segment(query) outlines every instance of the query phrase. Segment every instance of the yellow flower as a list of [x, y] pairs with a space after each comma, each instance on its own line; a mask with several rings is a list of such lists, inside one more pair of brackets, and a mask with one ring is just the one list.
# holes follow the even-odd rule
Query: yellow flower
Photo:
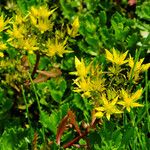
[[50, 11], [46, 6], [41, 6], [38, 8], [37, 8], [34, 6], [32, 6], [29, 14], [31, 15], [29, 16], [32, 16], [36, 18], [48, 18], [49, 16], [53, 14], [53, 13], [56, 9], [56, 8]]
[[68, 34], [72, 37], [76, 37], [78, 35], [78, 31], [80, 26], [79, 19], [79, 17], [76, 17], [73, 22], [72, 24], [72, 28], [70, 30], [69, 26], [67, 26], [67, 30]]
[[39, 11], [38, 9], [39, 15], [40, 17], [47, 18], [51, 15], [53, 14], [53, 13], [56, 9], [56, 8], [52, 10], [50, 10], [45, 6], [40, 6]]
[[0, 52], [0, 57], [4, 57], [4, 56], [3, 52]]
[[[2, 52], [3, 50], [7, 49], [7, 47], [5, 43], [2, 42], [2, 41], [0, 41], [0, 57], [4, 57], [4, 53]], [[1, 50], [2, 50], [2, 51]]]
[[9, 37], [8, 41], [13, 41], [11, 40], [23, 38], [26, 32], [27, 32], [25, 26], [23, 25], [18, 27], [16, 24], [13, 24], [13, 29], [7, 31], [8, 35], [9, 33], [10, 39]]
[[144, 64], [142, 64], [144, 60], [144, 58], [141, 59], [135, 63], [135, 67], [134, 64], [134, 62], [133, 57], [130, 56], [129, 59], [128, 63], [129, 61], [129, 65], [131, 68], [132, 70], [134, 68], [135, 73], [137, 71], [143, 72], [149, 69], [150, 65], [150, 63]]
[[96, 76], [95, 78], [91, 80], [91, 87], [93, 91], [96, 91], [101, 93], [102, 92], [105, 90], [105, 79], [104, 79], [101, 77]]
[[53, 25], [53, 23], [49, 22], [51, 21], [46, 19], [42, 20], [44, 19], [39, 19], [38, 22], [39, 23], [35, 26], [42, 32], [40, 33], [44, 33], [44, 32], [52, 29]]
[[83, 58], [81, 58], [81, 62], [76, 56], [75, 58], [75, 67], [77, 71], [76, 72], [72, 72], [69, 74], [73, 74], [78, 76], [82, 78], [86, 77], [89, 72], [91, 66], [91, 62], [88, 66], [85, 66], [85, 64]]
[[76, 78], [78, 79], [74, 80], [74, 84], [75, 84], [79, 87], [76, 87], [73, 91], [78, 93], [82, 93], [82, 96], [84, 97], [87, 96], [85, 97], [90, 97], [91, 96], [90, 93], [91, 87], [90, 83], [90, 79], [88, 78], [89, 79], [80, 78], [82, 79]]
[[110, 116], [113, 114], [120, 113], [122, 113], [122, 111], [118, 110], [116, 105], [118, 100], [118, 96], [116, 97], [112, 100], [111, 101], [107, 100], [106, 96], [103, 94], [102, 95], [101, 99], [103, 103], [103, 106], [97, 107], [95, 109], [97, 112], [95, 114], [96, 117], [100, 118], [105, 114], [106, 114], [106, 118], [109, 120], [110, 120]]
[[8, 48], [7, 47], [5, 43], [1, 42], [0, 43], [0, 50], [4, 50]]
[[56, 52], [55, 44], [52, 43], [50, 39], [48, 39], [48, 41], [46, 43], [46, 49], [47, 47], [46, 51], [46, 55], [51, 57], [55, 56], [57, 51]]
[[42, 32], [40, 33], [44, 33], [44, 32], [52, 29], [53, 25], [53, 22], [52, 24], [49, 18], [50, 14], [51, 16], [52, 14], [56, 9], [51, 10], [51, 11], [45, 6], [41, 6], [38, 8], [34, 8], [36, 7], [32, 6], [29, 14], [31, 21], [32, 24]]
[[118, 52], [113, 48], [113, 53], [111, 53], [107, 50], [105, 50], [106, 52], [106, 59], [111, 62], [117, 65], [122, 65], [128, 62], [128, 60], [125, 60], [125, 59], [127, 55], [128, 51], [124, 52], [126, 53], [121, 54]]
[[54, 42], [49, 39], [48, 40], [46, 43], [46, 46], [47, 50], [46, 51], [46, 55], [52, 57], [56, 55], [56, 54], [61, 57], [63, 57], [63, 54], [66, 53], [71, 53], [72, 51], [65, 50], [67, 41], [67, 39], [62, 42], [59, 42], [57, 38], [55, 38], [55, 42]]
[[22, 45], [23, 49], [24, 49], [30, 53], [30, 54], [34, 53], [32, 52], [35, 51], [39, 49], [39, 47], [37, 47], [37, 43], [38, 45], [36, 37], [31, 37], [22, 41]]
[[8, 28], [7, 25], [10, 21], [10, 19], [5, 20], [3, 13], [0, 17], [0, 32]]
[[26, 17], [22, 16], [20, 12], [18, 12], [15, 16], [15, 20], [14, 24], [18, 25], [22, 25], [25, 21], [26, 23], [27, 17], [26, 15]]
[[35, 16], [33, 17], [38, 17], [39, 13], [38, 9], [33, 6], [32, 6], [30, 11], [30, 15]]
[[140, 79], [139, 74], [149, 69], [150, 67], [150, 63], [144, 64], [142, 64], [144, 60], [144, 58], [143, 58], [136, 62], [134, 62], [133, 57], [129, 56], [129, 58], [128, 63], [131, 69], [128, 75], [129, 80], [130, 79], [132, 74], [132, 77], [135, 82], [139, 80]]
[[137, 90], [136, 92], [131, 95], [131, 94], [127, 92], [126, 92], [123, 88], [121, 92], [122, 92], [123, 101], [118, 102], [118, 104], [122, 105], [123, 107], [127, 109], [128, 112], [130, 112], [131, 108], [135, 107], [139, 107], [143, 106], [143, 105], [136, 102], [141, 96], [142, 94], [142, 89]]

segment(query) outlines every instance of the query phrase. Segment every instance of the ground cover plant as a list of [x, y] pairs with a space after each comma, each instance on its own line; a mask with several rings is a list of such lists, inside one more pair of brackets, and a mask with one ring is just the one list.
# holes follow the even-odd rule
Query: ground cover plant
[[150, 142], [150, 120], [149, 109], [150, 105], [149, 100], [150, 88], [149, 73], [150, 63], [149, 59], [150, 45], [150, 28], [149, 24], [150, 18], [150, 2], [146, 1], [124, 0], [120, 1], [116, 0], [48, 0], [8, 0], [4, 1], [0, 1], [0, 101], [0, 150], [49, 150], [66, 149], [70, 150], [75, 149], [108, 150], [148, 150]]

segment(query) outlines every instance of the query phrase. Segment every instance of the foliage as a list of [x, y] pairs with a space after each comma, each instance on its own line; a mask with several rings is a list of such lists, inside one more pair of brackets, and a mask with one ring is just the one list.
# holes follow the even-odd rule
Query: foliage
[[4, 150], [21, 149], [41, 150], [58, 149], [78, 149], [109, 150], [140, 149], [147, 150], [150, 143], [149, 136], [150, 132], [149, 97], [149, 90], [150, 86], [149, 75], [150, 61], [149, 63], [150, 31], [149, 23], [150, 19], [149, 11], [150, 1], [112, 1], [106, 0], [102, 1], [98, 0], [54, 0], [50, 1], [46, 0], [7, 0], [0, 2], [0, 104], [0, 149]]

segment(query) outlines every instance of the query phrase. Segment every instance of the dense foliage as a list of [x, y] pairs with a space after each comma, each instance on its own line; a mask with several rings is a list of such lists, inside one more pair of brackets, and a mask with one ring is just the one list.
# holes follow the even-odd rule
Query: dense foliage
[[0, 150], [34, 150], [65, 149], [120, 150], [147, 150], [150, 143], [150, 119], [149, 110], [150, 106], [149, 99], [150, 90], [149, 72], [150, 64], [149, 60], [150, 46], [150, 1], [121, 0], [62, 0], [8, 0], [0, 2], [0, 107]]

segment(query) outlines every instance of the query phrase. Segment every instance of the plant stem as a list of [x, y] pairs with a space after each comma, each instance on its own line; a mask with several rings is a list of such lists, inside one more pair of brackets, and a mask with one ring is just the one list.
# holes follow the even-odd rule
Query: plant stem
[[31, 127], [31, 123], [29, 117], [29, 112], [27, 102], [25, 95], [25, 92], [23, 86], [21, 84], [22, 93], [23, 97], [26, 107], [27, 119], [28, 119], [29, 127]]
[[82, 138], [84, 137], [89, 133], [87, 129], [86, 131], [72, 140], [63, 146], [63, 148], [67, 148], [71, 146]]
[[[31, 84], [33, 88], [35, 95], [35, 96], [37, 103], [39, 111], [40, 117], [41, 115], [42, 110], [40, 104], [40, 100], [39, 100], [37, 91], [35, 87], [32, 79], [29, 73], [29, 77], [31, 81]], [[43, 125], [42, 127], [42, 133], [44, 142], [45, 144], [45, 130]]]
[[88, 133], [89, 135], [90, 129], [95, 128], [96, 124], [100, 121], [99, 120], [96, 120], [92, 123], [93, 124], [86, 128], [86, 131], [85, 131], [80, 135], [74, 138], [74, 139], [67, 143], [63, 145], [63, 148], [67, 148], [71, 146], [77, 142], [82, 138], [84, 138]]
[[147, 115], [148, 123], [147, 121], [148, 125], [148, 130], [150, 133], [150, 121], [149, 112], [149, 108], [148, 95], [149, 86], [147, 86], [148, 84], [148, 73], [146, 70], [145, 75], [145, 87], [146, 87], [145, 91], [145, 95], [146, 109]]
[[40, 58], [40, 54], [38, 53], [36, 53], [36, 62], [34, 66], [33, 73], [32, 71], [31, 78], [33, 79], [39, 64]]

